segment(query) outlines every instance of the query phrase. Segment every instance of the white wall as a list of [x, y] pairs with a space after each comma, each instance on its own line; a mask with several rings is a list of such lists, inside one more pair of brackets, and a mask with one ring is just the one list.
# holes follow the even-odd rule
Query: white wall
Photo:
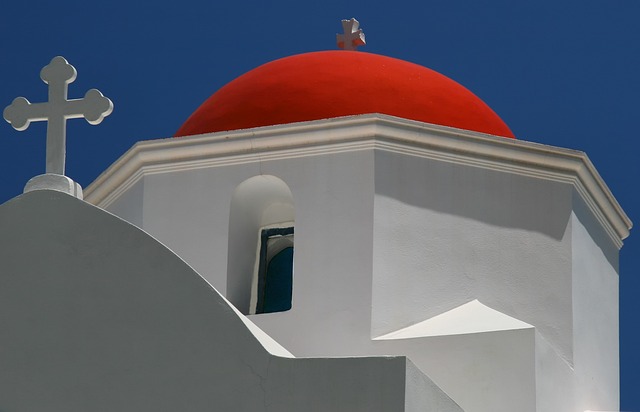
[[110, 205], [109, 211], [117, 216], [126, 217], [125, 219], [129, 222], [139, 227], [143, 227], [144, 190], [144, 177], [142, 177]]
[[[227, 294], [229, 244], [230, 206], [234, 192], [241, 183], [255, 176], [270, 175], [282, 180], [291, 190], [295, 207], [294, 293], [291, 312], [258, 315], [260, 322], [267, 323], [276, 315], [273, 327], [287, 329], [309, 325], [309, 319], [314, 319], [315, 327], [303, 336], [282, 334], [283, 344], [293, 351], [298, 347], [319, 354], [343, 353], [344, 343], [337, 341], [327, 342], [326, 336], [340, 336], [360, 342], [368, 340], [370, 323], [372, 214], [373, 210], [373, 152], [353, 152], [327, 155], [238, 164], [228, 166], [149, 175], [144, 178], [144, 211], [142, 228], [168, 246], [200, 273], [221, 293]], [[136, 210], [131, 205], [128, 209], [121, 207], [117, 211]], [[368, 302], [363, 305], [353, 305], [353, 302]]]
[[[345, 356], [371, 354], [405, 354], [469, 412], [615, 409], [617, 402], [617, 248], [576, 194], [571, 181], [489, 167], [474, 166], [396, 150], [370, 149], [260, 158], [183, 171], [145, 175], [143, 228], [174, 250], [220, 291], [227, 294], [228, 274], [230, 204], [235, 189], [253, 176], [270, 175], [282, 180], [291, 189], [295, 211], [294, 293], [292, 310], [280, 313], [255, 315], [250, 318], [293, 353], [302, 356]], [[474, 299], [515, 319], [534, 325], [535, 329], [380, 342], [370, 339], [438, 315]], [[549, 380], [566, 383], [570, 389], [548, 384]], [[605, 354], [595, 354], [596, 347], [604, 348]]]
[[[16, 198], [0, 206], [0, 366], [0, 411], [121, 411], [125, 412], [202, 411], [206, 410], [239, 411], [383, 412], [392, 411], [463, 412], [460, 408], [406, 362], [405, 358], [298, 359], [270, 354], [226, 300], [176, 255], [142, 231], [110, 214], [66, 194], [50, 191], [34, 191]], [[278, 354], [286, 356], [286, 350], [278, 349]]]
[[600, 247], [596, 241], [598, 228], [594, 221], [583, 211], [582, 207], [577, 207], [577, 214], [572, 215], [572, 241], [573, 257], [572, 264], [573, 272], [574, 322], [575, 372], [576, 382], [575, 390], [578, 406], [585, 410], [619, 410], [619, 369], [618, 290], [619, 282], [617, 270], [617, 259], [613, 263], [608, 260], [606, 254], [607, 247]]
[[572, 357], [572, 313], [571, 250], [570, 233], [567, 229], [570, 215], [572, 187], [567, 185], [484, 169], [390, 153], [380, 152], [376, 154], [376, 187], [375, 208], [372, 334], [378, 336], [421, 321], [475, 299], [501, 312], [535, 326], [569, 361]]

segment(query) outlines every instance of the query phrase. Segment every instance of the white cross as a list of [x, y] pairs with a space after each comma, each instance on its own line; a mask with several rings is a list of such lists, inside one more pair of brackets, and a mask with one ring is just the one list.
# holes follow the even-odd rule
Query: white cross
[[359, 28], [359, 23], [354, 17], [349, 20], [341, 20], [344, 34], [337, 34], [337, 44], [339, 48], [346, 50], [356, 50], [358, 46], [362, 46], [366, 44], [364, 32]]
[[98, 124], [113, 111], [113, 103], [99, 91], [95, 89], [91, 89], [85, 94], [84, 98], [67, 100], [67, 94], [68, 84], [76, 80], [77, 72], [63, 57], [57, 56], [52, 59], [50, 63], [41, 70], [40, 77], [48, 86], [48, 102], [31, 104], [25, 97], [17, 97], [3, 112], [4, 119], [8, 122], [17, 130], [21, 131], [26, 130], [32, 121], [48, 121], [47, 132], [46, 173], [64, 175], [65, 167], [66, 120], [73, 118], [84, 118], [92, 125]]

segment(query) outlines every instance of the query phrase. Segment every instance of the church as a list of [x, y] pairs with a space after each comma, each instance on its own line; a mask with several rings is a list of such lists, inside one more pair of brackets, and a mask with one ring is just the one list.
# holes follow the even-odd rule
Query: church
[[[337, 40], [343, 50], [306, 53], [272, 61], [243, 74], [214, 93], [184, 123], [173, 138], [137, 142], [84, 190], [64, 175], [64, 147], [47, 155], [47, 173], [28, 182], [24, 194], [1, 205], [0, 338], [0, 410], [109, 411], [242, 411], [571, 412], [619, 410], [618, 258], [632, 224], [585, 153], [519, 140], [493, 110], [469, 90], [435, 71], [401, 60], [354, 50], [365, 42], [356, 20], [349, 20]], [[66, 100], [66, 85], [73, 80], [65, 61], [55, 59], [66, 82], [60, 118], [83, 117], [96, 124], [111, 112], [112, 103], [97, 91], [85, 94], [87, 109], [65, 112], [81, 104]], [[51, 120], [54, 110], [38, 112], [37, 105], [16, 100], [3, 114], [20, 131], [36, 120]]]

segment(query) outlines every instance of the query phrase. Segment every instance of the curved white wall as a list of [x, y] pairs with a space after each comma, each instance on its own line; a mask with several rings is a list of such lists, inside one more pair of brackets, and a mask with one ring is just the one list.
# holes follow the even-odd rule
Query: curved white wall
[[313, 412], [358, 412], [417, 411], [462, 412], [459, 407], [403, 357], [332, 359], [296, 359], [270, 341], [271, 354], [262, 344], [264, 337], [256, 336], [256, 328], [234, 310], [230, 304], [181, 259], [150, 236], [119, 218], [63, 193], [44, 190], [27, 193], [0, 206], [0, 406], [1, 411], [143, 412], [200, 411]]

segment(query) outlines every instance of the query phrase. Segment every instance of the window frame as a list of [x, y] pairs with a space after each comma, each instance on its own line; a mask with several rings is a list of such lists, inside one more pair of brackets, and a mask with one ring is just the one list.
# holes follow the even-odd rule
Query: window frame
[[[270, 261], [279, 253], [288, 247], [294, 248], [294, 227], [293, 222], [288, 222], [261, 227], [259, 231], [258, 248], [254, 278], [254, 290], [251, 314], [277, 313], [279, 312], [263, 312], [264, 304], [265, 292], [267, 281], [267, 271]], [[281, 247], [269, 250], [269, 240], [275, 238], [287, 238], [288, 241], [283, 242]], [[292, 282], [291, 287], [293, 300], [293, 265], [292, 268]]]

